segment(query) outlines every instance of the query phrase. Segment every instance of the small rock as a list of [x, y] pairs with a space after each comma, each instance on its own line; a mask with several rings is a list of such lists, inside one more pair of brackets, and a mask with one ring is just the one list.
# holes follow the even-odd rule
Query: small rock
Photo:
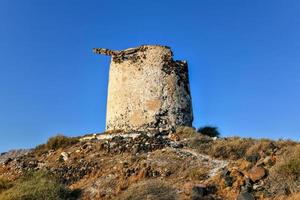
[[244, 192], [250, 192], [252, 190], [252, 186], [251, 182], [249, 178], [247, 178], [245, 179], [245, 183], [242, 187], [241, 185], [241, 191]]
[[37, 169], [42, 169], [46, 164], [42, 162], [39, 162], [37, 166]]
[[168, 135], [168, 138], [173, 141], [180, 141], [180, 136], [179, 135], [175, 133], [172, 133]]
[[254, 182], [255, 182], [262, 179], [266, 174], [266, 172], [265, 168], [264, 168], [260, 166], [261, 167], [253, 167], [248, 173], [249, 178]]
[[255, 200], [255, 199], [252, 194], [247, 192], [242, 192], [244, 193], [240, 193], [237, 198], [237, 200]]
[[277, 148], [275, 144], [272, 142], [269, 144], [269, 149], [271, 149], [273, 151]]
[[62, 159], [65, 161], [67, 161], [69, 157], [69, 154], [66, 152], [61, 152]]
[[251, 169], [253, 165], [254, 164], [246, 160], [241, 160], [238, 165], [239, 165], [239, 170], [243, 171], [247, 171]]
[[224, 179], [226, 187], [231, 187], [233, 184], [233, 178], [230, 176], [226, 176]]
[[192, 189], [191, 195], [191, 199], [194, 200], [203, 200], [203, 198], [205, 195], [206, 191], [205, 187], [198, 186], [194, 186]]
[[272, 156], [268, 156], [264, 159], [262, 160], [264, 161], [262, 161], [264, 165], [268, 166], [272, 166], [276, 163], [274, 162], [275, 158], [274, 160]]
[[263, 187], [259, 184], [254, 184], [253, 186], [253, 190], [258, 190], [262, 188]]
[[12, 161], [14, 160], [12, 158], [8, 158], [2, 163], [5, 165], [6, 165]]
[[139, 146], [138, 145], [134, 145], [132, 148], [132, 154], [137, 154], [139, 151]]
[[183, 148], [183, 144], [174, 142], [170, 142], [170, 146], [173, 148]]
[[259, 154], [256, 154], [248, 156], [247, 155], [246, 160], [252, 163], [256, 163], [260, 158]]

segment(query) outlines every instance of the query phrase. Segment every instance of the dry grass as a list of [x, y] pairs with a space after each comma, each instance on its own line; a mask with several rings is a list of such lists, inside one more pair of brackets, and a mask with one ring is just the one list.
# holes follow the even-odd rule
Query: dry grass
[[13, 186], [12, 182], [6, 179], [2, 178], [0, 178], [0, 194], [4, 191], [12, 187]]
[[281, 156], [279, 156], [277, 163], [271, 168], [270, 173], [268, 180], [268, 190], [272, 193], [276, 195], [284, 195], [295, 194], [300, 192], [300, 146], [299, 144], [294, 146], [290, 146]]
[[268, 155], [272, 154], [274, 148], [278, 149], [282, 149], [282, 151], [286, 151], [287, 148], [297, 145], [297, 143], [292, 141], [286, 140], [273, 141], [266, 139], [259, 139], [245, 138], [233, 137], [225, 138], [214, 140], [208, 137], [203, 136], [199, 134], [189, 139], [188, 146], [192, 148], [197, 150], [199, 153], [203, 153], [211, 156], [216, 158], [237, 160], [238, 159], [245, 158], [246, 156], [257, 155], [257, 154], [262, 155]]
[[195, 149], [196, 149], [199, 153], [210, 154], [210, 151], [213, 144], [213, 140], [209, 137], [205, 137], [200, 134], [198, 134], [194, 137], [190, 138], [187, 142], [187, 144], [190, 148]]
[[229, 138], [226, 140], [217, 140], [211, 148], [210, 155], [214, 156], [213, 157], [225, 159], [235, 159], [233, 160], [239, 159], [245, 156], [246, 151], [253, 145], [253, 140], [251, 139], [243, 139], [235, 137], [233, 138]]
[[249, 149], [246, 150], [246, 156], [249, 156], [259, 154], [268, 154], [272, 153], [269, 151], [272, 150], [272, 143], [273, 145], [272, 141], [264, 139], [260, 139], [262, 140], [258, 140], [254, 141], [253, 145], [250, 146]]
[[139, 182], [131, 186], [118, 197], [119, 200], [143, 200], [141, 199], [150, 200], [176, 200], [177, 198], [176, 190], [162, 181], [151, 179], [150, 180]]
[[279, 173], [289, 179], [299, 179], [300, 177], [300, 146], [292, 148], [293, 150], [290, 151], [285, 154], [277, 164], [275, 169], [276, 173]]
[[299, 200], [300, 198], [300, 192], [295, 194], [294, 194], [284, 198], [281, 200], [285, 199], [286, 200]]
[[178, 127], [176, 130], [176, 135], [177, 133], [180, 137], [181, 138], [188, 138], [195, 137], [198, 133], [195, 131], [197, 130], [192, 127], [184, 126], [180, 126], [182, 127]]
[[56, 150], [60, 148], [64, 148], [75, 144], [79, 142], [79, 140], [78, 138], [68, 137], [62, 135], [59, 135], [49, 138], [46, 144], [42, 144], [37, 146], [34, 150], [34, 153], [38, 155], [40, 155], [48, 151], [49, 150]]
[[192, 168], [188, 170], [187, 169], [187, 173], [186, 177], [190, 179], [190, 180], [194, 180], [198, 181], [205, 180], [208, 178], [209, 178], [208, 173], [209, 169], [208, 168], [200, 167], [195, 167], [197, 168]]
[[275, 200], [299, 200], [300, 198], [300, 193], [296, 193], [288, 196], [284, 195], [273, 198]]

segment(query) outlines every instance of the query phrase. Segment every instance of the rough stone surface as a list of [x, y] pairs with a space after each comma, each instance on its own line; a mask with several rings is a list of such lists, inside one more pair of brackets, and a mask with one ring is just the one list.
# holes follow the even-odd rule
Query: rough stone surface
[[248, 175], [253, 182], [255, 182], [263, 178], [266, 174], [266, 170], [262, 167], [253, 167], [248, 173]]
[[146, 131], [169, 132], [174, 130], [178, 126], [191, 126], [193, 119], [191, 99], [189, 83], [187, 62], [183, 61], [177, 61], [173, 60], [173, 54], [169, 47], [154, 45], [146, 45], [121, 51], [114, 51], [106, 49], [93, 49], [97, 53], [112, 56], [110, 68], [107, 105], [106, 124], [106, 129], [109, 131], [114, 130], [133, 131]]
[[4, 152], [0, 154], [0, 164], [7, 164], [14, 159], [17, 159], [25, 155], [26, 155], [31, 151], [27, 149], [19, 149], [17, 150], [12, 150], [8, 152]]
[[255, 199], [252, 194], [247, 192], [242, 192], [244, 193], [240, 193], [237, 199], [238, 200], [255, 200]]

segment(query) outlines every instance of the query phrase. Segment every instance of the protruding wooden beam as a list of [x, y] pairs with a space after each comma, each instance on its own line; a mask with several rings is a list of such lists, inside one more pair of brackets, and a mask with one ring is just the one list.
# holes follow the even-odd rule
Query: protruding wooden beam
[[107, 49], [103, 48], [93, 48], [93, 52], [99, 54], [110, 56], [115, 56], [119, 54], [120, 52], [121, 51]]

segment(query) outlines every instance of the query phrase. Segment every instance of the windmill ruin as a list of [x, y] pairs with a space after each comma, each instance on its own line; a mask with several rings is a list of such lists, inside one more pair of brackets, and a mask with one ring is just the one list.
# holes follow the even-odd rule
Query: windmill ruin
[[181, 61], [173, 60], [173, 53], [169, 47], [156, 45], [145, 45], [134, 48], [119, 51], [97, 48], [92, 49], [96, 53], [111, 56], [111, 61], [109, 75], [106, 121], [106, 131], [120, 130], [125, 132], [134, 131], [138, 131], [173, 132], [177, 126], [192, 126], [193, 116], [188, 74], [188, 66], [186, 61]]

